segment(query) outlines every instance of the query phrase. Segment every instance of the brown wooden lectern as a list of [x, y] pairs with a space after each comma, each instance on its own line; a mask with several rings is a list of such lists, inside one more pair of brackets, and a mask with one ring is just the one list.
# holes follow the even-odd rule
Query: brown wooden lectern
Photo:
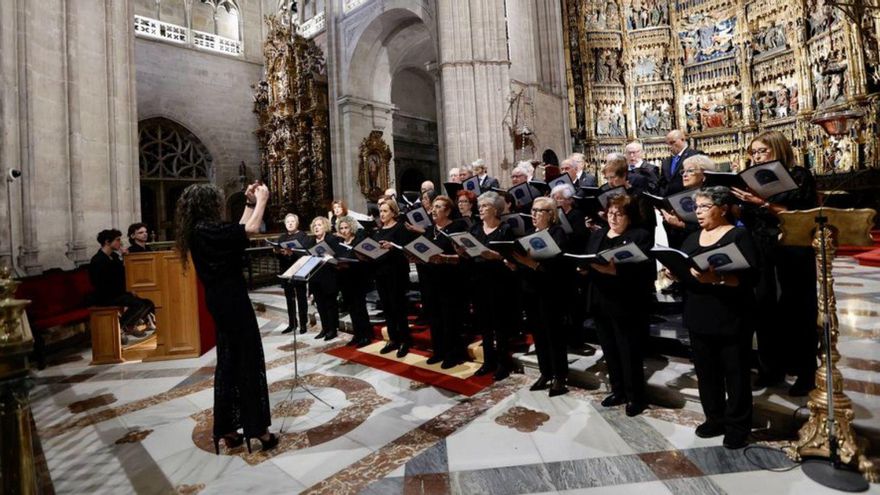
[[121, 348], [116, 308], [94, 308], [91, 320], [92, 324], [93, 364], [119, 363], [129, 359], [139, 359], [150, 361], [198, 357], [201, 353], [200, 325], [207, 322], [200, 322], [197, 277], [191, 261], [184, 271], [178, 252], [172, 250], [129, 254], [125, 256], [125, 265], [127, 290], [154, 303], [156, 308], [156, 347], [145, 352], [130, 354]]

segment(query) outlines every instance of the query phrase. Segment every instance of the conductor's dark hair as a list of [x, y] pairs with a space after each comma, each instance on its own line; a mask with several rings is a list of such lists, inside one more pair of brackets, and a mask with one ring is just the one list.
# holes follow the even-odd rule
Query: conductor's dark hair
[[202, 222], [220, 222], [224, 199], [224, 195], [221, 189], [214, 184], [203, 183], [191, 185], [185, 189], [177, 201], [175, 218], [176, 226], [176, 247], [181, 257], [182, 265], [186, 267], [192, 239], [196, 226]]
[[138, 223], [134, 223], [129, 226], [127, 231], [127, 235], [130, 239], [134, 235], [136, 231], [142, 228], [146, 228], [147, 226], [146, 224], [141, 222], [136, 222]]
[[99, 232], [97, 236], [97, 241], [102, 247], [108, 243], [113, 242], [116, 238], [120, 238], [122, 236], [122, 232], [116, 229], [106, 229]]

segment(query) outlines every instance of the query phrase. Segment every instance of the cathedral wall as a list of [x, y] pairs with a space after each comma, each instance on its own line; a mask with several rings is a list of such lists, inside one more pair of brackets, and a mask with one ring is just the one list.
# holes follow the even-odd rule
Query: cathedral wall
[[232, 57], [178, 47], [164, 43], [138, 38], [135, 43], [138, 121], [154, 117], [165, 117], [177, 122], [190, 130], [205, 144], [212, 156], [215, 169], [214, 181], [231, 192], [239, 187], [237, 182], [239, 164], [243, 161], [256, 177], [259, 167], [259, 152], [257, 139], [254, 133], [257, 127], [257, 118], [253, 112], [252, 85], [262, 78], [262, 65]]
[[135, 116], [131, 59], [133, 36], [130, 3], [87, 0], [75, 2], [22, 0], [0, 3], [0, 49], [3, 79], [0, 113], [3, 128], [0, 159], [5, 171], [15, 167], [22, 176], [3, 189], [0, 216], [4, 221], [0, 255], [4, 262], [13, 261], [18, 272], [30, 274], [57, 267], [68, 268], [86, 261], [97, 248], [94, 238], [99, 229], [126, 225], [139, 215], [135, 146]]

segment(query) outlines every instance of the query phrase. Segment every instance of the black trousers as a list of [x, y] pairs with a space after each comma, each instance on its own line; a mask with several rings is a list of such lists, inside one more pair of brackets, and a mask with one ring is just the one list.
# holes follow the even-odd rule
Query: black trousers
[[337, 334], [339, 323], [339, 311], [337, 297], [337, 293], [329, 293], [313, 292], [318, 312], [321, 322], [321, 332], [328, 334]]
[[411, 344], [412, 340], [407, 318], [407, 303], [406, 292], [408, 284], [408, 265], [391, 268], [376, 273], [376, 288], [381, 301], [388, 331], [389, 337], [392, 342], [403, 344]]
[[727, 433], [746, 434], [751, 430], [752, 406], [752, 399], [749, 362], [748, 358], [751, 347], [751, 333], [745, 332], [740, 335], [712, 335], [690, 332], [690, 339], [697, 379], [700, 399], [707, 422], [724, 425]]
[[778, 334], [782, 342], [779, 347], [783, 349], [781, 356], [788, 357], [786, 364], [788, 372], [798, 377], [812, 379], [818, 367], [817, 357], [819, 346], [818, 327], [817, 323], [818, 313], [817, 278], [815, 257], [813, 248], [781, 246], [776, 257], [776, 266], [780, 289], [778, 319]]
[[543, 292], [539, 293], [525, 293], [528, 299], [526, 303], [526, 319], [533, 335], [540, 372], [542, 376], [561, 379], [566, 379], [568, 372], [568, 365], [567, 352], [569, 335], [564, 320], [563, 312], [565, 308], [559, 302], [564, 300], [560, 294]]
[[649, 331], [649, 321], [647, 312], [642, 310], [637, 303], [628, 307], [629, 311], [609, 311], [607, 307], [595, 305], [593, 315], [598, 337], [608, 370], [610, 386], [612, 393], [625, 396], [629, 402], [642, 403], [646, 402], [645, 395], [644, 358], [645, 346]]
[[125, 292], [109, 301], [107, 301], [107, 305], [116, 306], [124, 306], [125, 310], [120, 318], [120, 325], [123, 327], [130, 327], [146, 316], [147, 314], [155, 312], [155, 306], [151, 300], [139, 297], [129, 292]]
[[517, 282], [505, 267], [498, 262], [487, 262], [484, 264], [493, 263], [499, 263], [500, 269], [495, 269], [479, 266], [474, 269], [475, 275], [472, 286], [477, 288], [472, 294], [474, 310], [474, 321], [482, 337], [482, 344], [484, 355], [484, 363], [489, 366], [513, 367], [513, 362], [510, 345], [511, 334], [515, 327], [510, 324], [513, 317], [509, 302], [509, 293], [511, 289]]
[[339, 272], [339, 287], [344, 300], [348, 306], [349, 313], [352, 323], [354, 339], [359, 339], [372, 338], [373, 335], [366, 304], [367, 282], [366, 277], [363, 273], [350, 267], [346, 273]]
[[282, 284], [284, 291], [287, 307], [289, 326], [304, 329], [308, 328], [308, 315], [307, 284], [303, 282], [297, 282], [290, 280]]
[[459, 268], [451, 265], [435, 267], [428, 267], [420, 272], [420, 285], [423, 295], [427, 293], [430, 303], [428, 307], [428, 318], [431, 330], [432, 351], [434, 356], [438, 356], [445, 359], [462, 358], [466, 357], [466, 348], [463, 335], [463, 316], [466, 310], [465, 302], [456, 289], [455, 284], [458, 280]]
[[814, 375], [818, 365], [817, 358], [819, 345], [818, 326], [817, 273], [813, 248], [781, 246], [763, 243], [758, 239], [761, 257], [761, 272], [756, 290], [757, 308], [756, 326], [758, 342], [758, 352], [761, 372], [770, 378], [781, 379], [786, 373], [809, 379]]

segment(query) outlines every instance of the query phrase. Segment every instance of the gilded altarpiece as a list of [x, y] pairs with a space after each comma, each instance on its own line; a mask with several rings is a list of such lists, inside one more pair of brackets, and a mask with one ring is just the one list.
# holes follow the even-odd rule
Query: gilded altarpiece
[[259, 127], [256, 132], [260, 145], [262, 179], [272, 192], [268, 218], [278, 222], [286, 212], [296, 212], [301, 218], [308, 219], [328, 211], [332, 196], [331, 171], [329, 143], [329, 117], [326, 66], [321, 49], [311, 40], [292, 32], [290, 25], [274, 16], [267, 16], [266, 21], [270, 31], [263, 45], [265, 60], [265, 79], [254, 86], [254, 111], [259, 116]]
[[[583, 149], [594, 168], [599, 168], [606, 153], [620, 150], [626, 141], [637, 139], [643, 143], [648, 161], [658, 161], [669, 153], [663, 138], [671, 129], [687, 129], [694, 146], [710, 155], [724, 169], [742, 169], [747, 158], [745, 148], [752, 137], [761, 131], [775, 129], [787, 134], [797, 149], [798, 160], [821, 175], [879, 167], [877, 118], [880, 107], [880, 62], [877, 58], [878, 11], [864, 16], [861, 43], [853, 22], [821, 0], [784, 1], [780, 0], [683, 0], [675, 3], [662, 0], [567, 0], [563, 2], [572, 135], [576, 148]], [[815, 115], [847, 109], [861, 110], [863, 114], [850, 134], [834, 140], [809, 122]]]

